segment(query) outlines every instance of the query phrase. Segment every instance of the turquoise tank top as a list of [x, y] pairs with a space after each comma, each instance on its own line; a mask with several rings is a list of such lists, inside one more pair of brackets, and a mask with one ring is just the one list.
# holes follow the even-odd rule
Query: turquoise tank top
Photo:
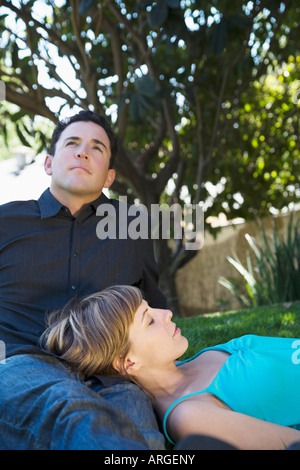
[[219, 345], [205, 348], [189, 359], [176, 363], [177, 367], [194, 359], [204, 352], [211, 350], [223, 351], [229, 353], [230, 355], [211, 384], [205, 389], [183, 396], [172, 404], [166, 412], [163, 421], [163, 428], [167, 439], [174, 444], [167, 432], [167, 419], [171, 411], [175, 406], [186, 398], [204, 393], [210, 393], [216, 396], [234, 411], [270, 422], [295, 428], [300, 430], [300, 339], [266, 337], [251, 335], [246, 335]]

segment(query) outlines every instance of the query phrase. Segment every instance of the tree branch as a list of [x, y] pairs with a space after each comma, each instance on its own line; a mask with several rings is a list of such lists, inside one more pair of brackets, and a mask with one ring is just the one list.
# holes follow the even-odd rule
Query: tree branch
[[56, 114], [49, 110], [49, 108], [43, 103], [45, 102], [40, 102], [36, 99], [34, 99], [34, 95], [32, 96], [23, 94], [11, 89], [9, 85], [6, 82], [6, 100], [10, 102], [14, 103], [26, 112], [32, 115], [36, 115], [38, 110], [38, 114], [47, 118], [56, 123], [57, 119]]
[[5, 6], [12, 11], [16, 13], [18, 18], [19, 17], [25, 22], [26, 26], [30, 23], [32, 23], [36, 31], [39, 27], [46, 33], [49, 38], [49, 42], [51, 42], [58, 47], [59, 51], [63, 53], [68, 56], [74, 55], [75, 57], [78, 53], [78, 49], [77, 51], [75, 46], [73, 48], [61, 39], [59, 35], [57, 34], [53, 28], [46, 28], [45, 24], [40, 22], [30, 15], [28, 7], [26, 9], [26, 5], [21, 4], [21, 8], [20, 9], [16, 7], [8, 0], [1, 0], [2, 6]]

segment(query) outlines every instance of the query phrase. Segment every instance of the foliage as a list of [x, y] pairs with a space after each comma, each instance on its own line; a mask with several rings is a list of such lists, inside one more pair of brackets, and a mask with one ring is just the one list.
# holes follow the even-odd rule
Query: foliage
[[49, 122], [41, 117], [32, 118], [31, 116], [25, 115], [17, 106], [10, 103], [2, 104], [0, 116], [0, 123], [2, 131], [0, 138], [2, 142], [0, 150], [0, 159], [5, 159], [11, 156], [8, 151], [8, 148], [11, 151], [20, 145], [31, 148], [38, 154], [46, 148], [49, 141], [51, 127], [49, 126]]
[[186, 318], [176, 318], [176, 324], [181, 328], [182, 334], [188, 338], [189, 342], [189, 347], [183, 358], [190, 357], [201, 349], [210, 346], [223, 343], [246, 334], [252, 334], [264, 336], [300, 338], [300, 303], [296, 302], [288, 305], [278, 304], [274, 306], [268, 306], [252, 308], [238, 311], [231, 311]]
[[299, 218], [295, 224], [291, 216], [287, 229], [286, 237], [280, 236], [275, 226], [272, 235], [269, 240], [262, 225], [263, 245], [259, 246], [255, 239], [246, 234], [246, 237], [255, 259], [256, 263], [254, 268], [250, 254], [246, 252], [247, 264], [247, 268], [242, 264], [238, 258], [227, 257], [228, 261], [232, 264], [241, 275], [244, 281], [244, 286], [241, 287], [239, 283], [234, 280], [220, 278], [218, 282], [225, 287], [245, 306], [255, 306], [268, 305], [283, 302], [295, 301], [300, 299], [300, 243]]
[[[296, 199], [299, 188], [299, 155], [298, 102], [292, 89], [299, 74], [299, 51], [298, 30], [300, 19], [300, 8], [289, 0], [229, 0], [213, 0], [202, 2], [195, 0], [137, 0], [73, 0], [60, 2], [32, 0], [1, 0], [0, 16], [1, 47], [0, 58], [0, 79], [6, 83], [6, 100], [19, 106], [20, 120], [40, 115], [54, 123], [59, 117], [82, 108], [89, 108], [112, 118], [118, 134], [120, 152], [116, 164], [118, 178], [112, 189], [119, 194], [137, 198], [149, 208], [151, 204], [163, 202], [184, 204], [186, 193], [194, 205], [205, 200], [207, 217], [225, 211], [229, 219], [240, 215], [246, 219], [269, 212], [271, 206], [280, 209]], [[161, 279], [168, 297], [176, 298], [174, 291], [176, 271], [195, 254], [185, 250], [184, 241], [179, 241], [174, 251], [161, 239], [157, 247]], [[8, 118], [0, 113], [2, 127]], [[26, 139], [27, 130], [22, 125], [22, 133]], [[275, 76], [275, 83], [267, 78]], [[216, 194], [211, 194], [211, 184]]]
[[[234, 108], [231, 102], [225, 102], [226, 112], [223, 120], [224, 132], [233, 132], [236, 144], [228, 148], [228, 142], [224, 142], [223, 152], [226, 156], [227, 169], [225, 174], [227, 190], [224, 199], [218, 201], [219, 207], [232, 216], [236, 215], [247, 219], [264, 216], [273, 208], [279, 210], [297, 201], [299, 189], [300, 160], [298, 140], [299, 130], [299, 96], [300, 84], [299, 78], [300, 58], [291, 54], [287, 59], [286, 63], [280, 64], [275, 60], [268, 67], [269, 73], [259, 80], [255, 80], [253, 86], [249, 87], [247, 93], [242, 95], [239, 108]], [[242, 202], [236, 201], [235, 194], [242, 196]], [[217, 209], [217, 200], [214, 207]]]

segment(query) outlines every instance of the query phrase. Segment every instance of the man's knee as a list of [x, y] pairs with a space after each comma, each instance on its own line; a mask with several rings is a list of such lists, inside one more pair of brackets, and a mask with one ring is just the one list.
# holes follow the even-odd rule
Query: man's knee
[[9, 430], [6, 446], [10, 445], [14, 435], [16, 448], [51, 449], [142, 449], [147, 448], [146, 442], [133, 422], [118, 409], [99, 396], [92, 390], [82, 383], [59, 362], [49, 357], [23, 356], [10, 357], [0, 367], [0, 412], [3, 429]]

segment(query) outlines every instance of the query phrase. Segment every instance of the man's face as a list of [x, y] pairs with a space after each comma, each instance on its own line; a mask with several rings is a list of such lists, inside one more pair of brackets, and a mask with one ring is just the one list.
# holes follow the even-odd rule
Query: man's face
[[47, 155], [45, 162], [45, 172], [52, 177], [50, 189], [52, 193], [58, 200], [63, 201], [66, 197], [72, 197], [83, 198], [90, 201], [95, 200], [101, 193], [104, 187], [108, 188], [113, 182], [115, 175], [115, 171], [109, 168], [111, 153], [109, 139], [104, 129], [96, 123], [89, 121], [78, 121], [67, 126], [61, 134], [56, 145], [55, 155], [51, 156]]

